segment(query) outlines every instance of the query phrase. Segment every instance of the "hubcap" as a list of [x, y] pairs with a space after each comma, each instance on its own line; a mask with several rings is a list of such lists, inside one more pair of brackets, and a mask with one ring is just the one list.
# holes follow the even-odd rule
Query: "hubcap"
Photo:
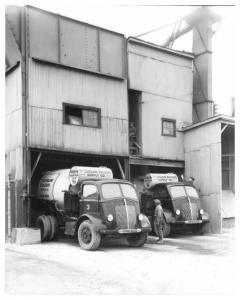
[[81, 234], [81, 238], [83, 242], [83, 243], [88, 244], [91, 242], [92, 236], [90, 229], [88, 227], [84, 227], [82, 230]]

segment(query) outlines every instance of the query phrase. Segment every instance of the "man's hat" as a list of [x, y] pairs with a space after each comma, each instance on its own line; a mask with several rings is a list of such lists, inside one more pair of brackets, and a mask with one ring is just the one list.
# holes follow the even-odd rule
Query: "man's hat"
[[157, 204], [161, 204], [160, 200], [158, 199], [154, 199], [154, 202], [157, 206]]

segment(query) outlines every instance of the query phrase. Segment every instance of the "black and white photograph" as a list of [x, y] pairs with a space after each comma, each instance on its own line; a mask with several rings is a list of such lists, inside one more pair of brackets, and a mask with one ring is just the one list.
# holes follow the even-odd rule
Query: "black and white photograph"
[[20, 0], [15, 2], [7, 1], [1, 6], [4, 27], [5, 77], [2, 84], [4, 101], [2, 105], [3, 143], [5, 154], [3, 177], [2, 201], [3, 257], [2, 271], [4, 275], [3, 292], [4, 296], [58, 296], [62, 295], [89, 296], [201, 296], [235, 296], [237, 292], [237, 248], [238, 232], [235, 196], [235, 129], [236, 70], [237, 8], [235, 1], [168, 1], [146, 0], [54, 1]]

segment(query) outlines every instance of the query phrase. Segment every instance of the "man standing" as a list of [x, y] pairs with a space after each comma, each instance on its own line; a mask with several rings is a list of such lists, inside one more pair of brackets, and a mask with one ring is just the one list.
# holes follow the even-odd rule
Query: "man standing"
[[163, 213], [163, 209], [161, 205], [161, 203], [159, 199], [154, 199], [155, 207], [156, 205], [154, 212], [154, 224], [157, 232], [158, 238], [159, 236], [158, 242], [163, 243], [163, 217], [164, 219]]

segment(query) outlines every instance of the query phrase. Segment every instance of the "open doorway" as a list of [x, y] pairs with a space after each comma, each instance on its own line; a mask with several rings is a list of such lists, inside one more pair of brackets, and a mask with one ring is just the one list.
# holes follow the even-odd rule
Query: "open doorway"
[[130, 156], [136, 156], [141, 155], [141, 92], [134, 90], [129, 90], [128, 98], [129, 106], [129, 148]]
[[222, 147], [221, 151], [222, 165], [222, 209], [223, 227], [230, 227], [234, 226], [235, 216], [235, 135], [234, 126], [222, 124], [222, 136], [221, 143]]

